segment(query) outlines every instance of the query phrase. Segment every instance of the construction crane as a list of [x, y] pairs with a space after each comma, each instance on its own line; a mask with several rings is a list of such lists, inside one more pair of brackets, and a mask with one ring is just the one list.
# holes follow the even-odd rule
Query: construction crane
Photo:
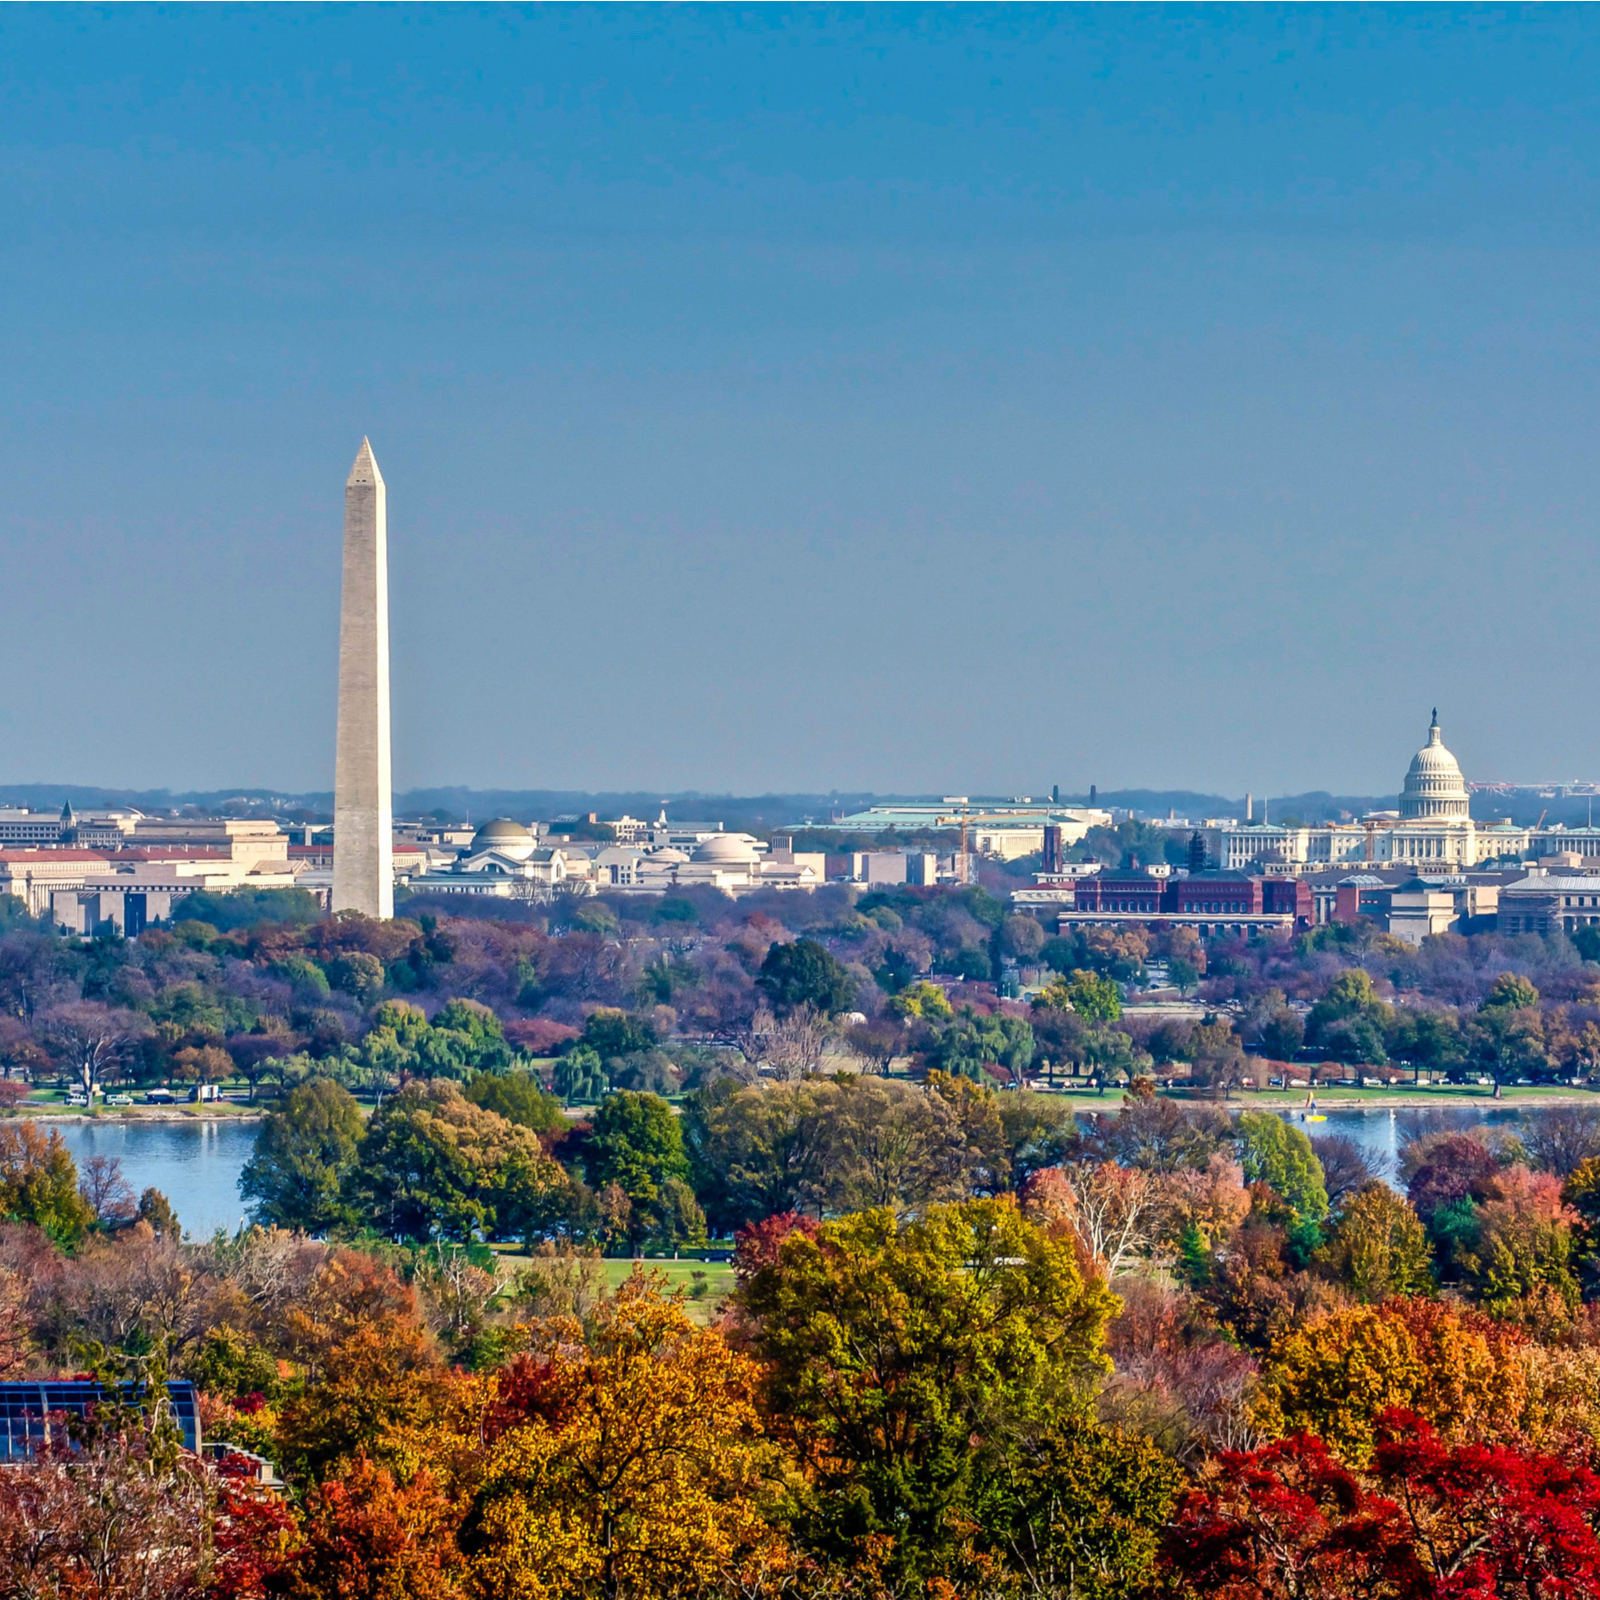
[[[956, 860], [957, 882], [965, 886], [970, 880], [968, 841], [968, 797], [945, 796], [942, 803], [948, 806], [959, 806], [960, 847]], [[942, 825], [956, 819], [941, 817], [938, 822]]]

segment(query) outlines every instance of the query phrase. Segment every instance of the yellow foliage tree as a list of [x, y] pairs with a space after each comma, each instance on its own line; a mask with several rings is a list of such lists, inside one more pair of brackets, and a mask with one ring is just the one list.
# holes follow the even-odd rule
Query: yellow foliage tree
[[568, 1600], [589, 1596], [641, 1600], [702, 1592], [718, 1582], [787, 1564], [783, 1542], [765, 1515], [765, 1489], [774, 1455], [750, 1398], [757, 1381], [756, 1365], [713, 1330], [696, 1328], [677, 1301], [666, 1298], [650, 1280], [638, 1275], [598, 1309], [586, 1331], [573, 1326], [544, 1355], [522, 1357], [502, 1374], [500, 1396], [485, 1422], [491, 1444], [466, 1533], [474, 1590], [486, 1600]]
[[1514, 1332], [1482, 1316], [1423, 1299], [1396, 1299], [1379, 1306], [1351, 1307], [1308, 1322], [1274, 1342], [1263, 1369], [1256, 1418], [1263, 1431], [1278, 1436], [1302, 1430], [1320, 1437], [1347, 1462], [1365, 1462], [1373, 1449], [1376, 1417], [1392, 1406], [1412, 1410], [1450, 1439], [1487, 1439], [1516, 1433], [1528, 1404], [1528, 1375], [1520, 1356], [1523, 1341]]
[[1378, 1303], [1393, 1296], [1430, 1293], [1434, 1287], [1428, 1242], [1422, 1223], [1408, 1202], [1383, 1182], [1373, 1182], [1352, 1201], [1318, 1260], [1365, 1303]]

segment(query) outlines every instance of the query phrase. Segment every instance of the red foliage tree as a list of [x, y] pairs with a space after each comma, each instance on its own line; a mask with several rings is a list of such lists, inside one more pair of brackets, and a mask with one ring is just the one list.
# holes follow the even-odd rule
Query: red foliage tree
[[813, 1235], [821, 1225], [817, 1220], [792, 1211], [774, 1214], [735, 1232], [734, 1270], [738, 1281], [744, 1282], [762, 1268], [776, 1264], [783, 1240], [797, 1230]]
[[386, 1469], [361, 1456], [341, 1477], [326, 1482], [308, 1497], [303, 1543], [290, 1569], [287, 1593], [299, 1600], [390, 1600], [458, 1600], [463, 1562], [455, 1539], [460, 1515], [427, 1471], [419, 1471], [409, 1482], [401, 1483]]
[[1370, 1469], [1360, 1475], [1343, 1466], [1320, 1441], [1302, 1433], [1253, 1452], [1223, 1454], [1216, 1478], [1183, 1501], [1163, 1553], [1168, 1573], [1213, 1600], [1480, 1600], [1516, 1595], [1521, 1600], [1600, 1600], [1600, 1479], [1584, 1465], [1500, 1446], [1446, 1445], [1426, 1423], [1408, 1412], [1389, 1412]]

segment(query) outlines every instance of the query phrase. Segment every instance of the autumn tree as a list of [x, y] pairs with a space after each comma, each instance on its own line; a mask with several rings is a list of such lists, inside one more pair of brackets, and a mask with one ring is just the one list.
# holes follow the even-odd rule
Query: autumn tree
[[1089, 1021], [1117, 1021], [1122, 1015], [1121, 991], [1115, 981], [1091, 971], [1075, 970], [1046, 986], [1032, 1003], [1037, 1010], [1057, 1010], [1074, 1012]]
[[465, 1561], [455, 1540], [461, 1511], [426, 1468], [405, 1479], [360, 1454], [341, 1473], [312, 1488], [307, 1498], [300, 1543], [277, 1588], [294, 1600], [400, 1600], [455, 1600], [464, 1594]]
[[1374, 1181], [1349, 1204], [1317, 1262], [1368, 1305], [1396, 1296], [1426, 1294], [1433, 1290], [1430, 1247], [1422, 1223], [1406, 1200], [1381, 1181]]
[[1398, 1410], [1384, 1414], [1370, 1468], [1359, 1473], [1340, 1461], [1322, 1440], [1302, 1433], [1249, 1453], [1225, 1453], [1212, 1473], [1184, 1499], [1164, 1547], [1164, 1567], [1182, 1593], [1214, 1600], [1348, 1600], [1357, 1595], [1383, 1600], [1510, 1595], [1586, 1600], [1600, 1596], [1600, 1479], [1580, 1463], [1505, 1446], [1445, 1442], [1423, 1419]]
[[1160, 1184], [1154, 1174], [1104, 1161], [1098, 1165], [1046, 1169], [1032, 1176], [1022, 1196], [1025, 1215], [1037, 1226], [1076, 1239], [1086, 1255], [1108, 1279], [1114, 1279], [1148, 1249], [1160, 1220]]
[[97, 1220], [92, 1206], [79, 1190], [77, 1169], [58, 1131], [45, 1131], [31, 1122], [14, 1121], [0, 1124], [0, 1219], [36, 1224], [61, 1245], [74, 1246]]
[[27, 1463], [9, 1464], [0, 1477], [0, 1593], [17, 1596], [115, 1595], [137, 1600], [187, 1600], [198, 1593], [207, 1558], [208, 1496], [203, 1476], [194, 1463], [157, 1464], [139, 1441], [111, 1435], [79, 1448], [45, 1449]]
[[1380, 1306], [1353, 1307], [1309, 1320], [1274, 1342], [1263, 1368], [1257, 1414], [1263, 1432], [1278, 1436], [1302, 1430], [1326, 1441], [1342, 1458], [1358, 1464], [1370, 1457], [1382, 1413], [1396, 1407], [1416, 1413], [1453, 1439], [1493, 1437], [1498, 1429], [1514, 1429], [1527, 1391], [1515, 1335], [1478, 1314], [1427, 1300], [1399, 1299]]
[[353, 1251], [337, 1251], [317, 1270], [301, 1301], [287, 1315], [288, 1347], [306, 1367], [310, 1383], [284, 1406], [278, 1426], [283, 1465], [296, 1476], [315, 1481], [344, 1472], [363, 1455], [384, 1466], [409, 1456], [407, 1441], [425, 1430], [442, 1405], [445, 1380], [421, 1323], [414, 1291], [379, 1262]]
[[795, 1491], [793, 1513], [807, 1540], [829, 1559], [850, 1562], [873, 1541], [889, 1541], [888, 1568], [906, 1578], [927, 1578], [956, 1562], [1005, 1453], [1026, 1431], [1043, 1427], [1079, 1403], [1087, 1384], [1105, 1369], [1103, 1331], [1115, 1302], [1099, 1281], [1082, 1277], [1071, 1240], [1051, 1238], [1025, 1220], [1012, 1199], [999, 1198], [931, 1208], [922, 1219], [900, 1226], [888, 1209], [862, 1213], [784, 1237], [774, 1262], [755, 1271], [739, 1289], [739, 1305], [752, 1324], [755, 1351], [768, 1363], [764, 1388], [766, 1414], [794, 1448], [806, 1475]]
[[645, 1275], [637, 1275], [546, 1350], [517, 1358], [500, 1376], [498, 1396], [487, 1420], [488, 1453], [463, 1537], [477, 1593], [490, 1596], [571, 1595], [630, 1600], [701, 1593], [788, 1561], [768, 1514], [773, 1452], [751, 1397], [757, 1385], [757, 1366], [712, 1330], [701, 1329]]
[[1463, 1274], [1488, 1310], [1505, 1315], [1523, 1300], [1549, 1295], [1569, 1313], [1576, 1308], [1580, 1291], [1574, 1266], [1574, 1228], [1580, 1221], [1578, 1213], [1564, 1203], [1560, 1181], [1551, 1173], [1534, 1173], [1519, 1164], [1498, 1171], [1485, 1186], [1475, 1244], [1460, 1253]]

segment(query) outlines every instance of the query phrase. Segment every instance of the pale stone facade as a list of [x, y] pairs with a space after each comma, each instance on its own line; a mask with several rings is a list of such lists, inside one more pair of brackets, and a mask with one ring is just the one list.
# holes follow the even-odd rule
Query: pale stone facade
[[346, 486], [340, 641], [332, 910], [354, 910], [377, 919], [393, 916], [392, 821], [386, 543], [386, 489], [368, 441], [364, 438]]
[[1270, 872], [1274, 867], [1295, 869], [1357, 864], [1411, 867], [1420, 872], [1459, 870], [1528, 850], [1531, 831], [1501, 824], [1479, 825], [1470, 818], [1468, 791], [1457, 760], [1443, 744], [1435, 711], [1427, 742], [1413, 757], [1404, 780], [1397, 811], [1372, 814], [1358, 822], [1311, 827], [1260, 825], [1202, 828], [1210, 857], [1224, 870], [1241, 870], [1259, 861]]

